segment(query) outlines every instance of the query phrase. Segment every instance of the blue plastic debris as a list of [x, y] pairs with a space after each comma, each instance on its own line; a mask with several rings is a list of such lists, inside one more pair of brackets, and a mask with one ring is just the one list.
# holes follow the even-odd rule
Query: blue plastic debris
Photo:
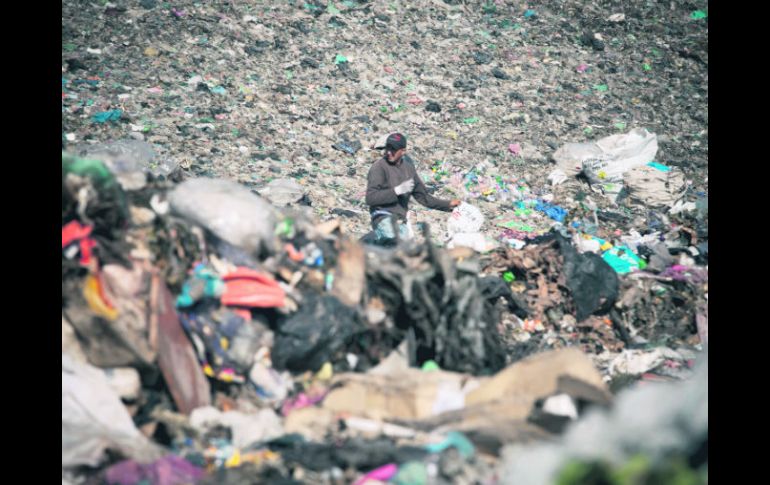
[[665, 172], [671, 171], [671, 167], [666, 166], [654, 161], [647, 163], [647, 165], [658, 170]]
[[222, 294], [224, 290], [224, 281], [202, 263], [200, 263], [194, 267], [193, 275], [183, 284], [182, 290], [176, 301], [176, 306], [180, 308], [189, 307], [204, 297], [219, 298]]
[[524, 16], [526, 18], [530, 18], [534, 16], [536, 16], [536, 12], [534, 10], [528, 9], [530, 10], [525, 11]]
[[351, 155], [353, 155], [359, 151], [362, 147], [360, 142], [349, 142], [343, 141], [336, 144], [332, 145], [332, 147], [338, 150], [342, 151]]
[[117, 121], [121, 118], [122, 114], [122, 110], [117, 109], [115, 110], [110, 110], [94, 114], [91, 119], [95, 123], [105, 123], [108, 121]]
[[539, 200], [535, 207], [535, 210], [545, 213], [549, 217], [554, 220], [558, 222], [563, 222], [567, 214], [566, 210], [559, 206], [550, 204]]
[[95, 79], [77, 79], [73, 81], [73, 84], [77, 85], [86, 84], [93, 86], [98, 86], [100, 81]]
[[439, 453], [450, 447], [455, 447], [462, 456], [468, 458], [474, 455], [475, 449], [474, 445], [462, 433], [455, 431], [450, 431], [447, 435], [445, 440], [439, 443], [434, 444], [430, 444], [425, 447], [428, 452], [433, 453]]

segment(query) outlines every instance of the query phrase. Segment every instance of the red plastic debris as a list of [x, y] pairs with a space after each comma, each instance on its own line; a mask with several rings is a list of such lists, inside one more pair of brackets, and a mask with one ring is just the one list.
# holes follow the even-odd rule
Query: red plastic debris
[[74, 242], [89, 236], [93, 230], [92, 226], [85, 226], [80, 224], [77, 220], [74, 220], [62, 227], [62, 249]]
[[293, 244], [287, 243], [285, 249], [289, 257], [292, 261], [299, 262], [303, 261], [305, 258], [304, 254], [296, 249]]
[[89, 237], [93, 229], [92, 226], [81, 225], [78, 221], [74, 220], [62, 227], [62, 249], [79, 240], [80, 258], [81, 265], [88, 265], [91, 261], [92, 251], [96, 246], [96, 241]]
[[249, 268], [239, 267], [234, 271], [224, 276], [225, 289], [221, 299], [222, 304], [230, 306], [258, 307], [263, 308], [280, 307], [284, 305], [285, 293], [275, 280], [268, 275]]

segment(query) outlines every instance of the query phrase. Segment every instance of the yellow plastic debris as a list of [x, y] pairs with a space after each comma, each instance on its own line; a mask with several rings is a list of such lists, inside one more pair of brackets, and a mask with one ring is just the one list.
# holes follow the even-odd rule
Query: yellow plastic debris
[[330, 380], [333, 376], [333, 370], [332, 365], [327, 361], [316, 374], [316, 378], [319, 380], [326, 381]]
[[113, 321], [117, 318], [119, 314], [118, 310], [107, 304], [100, 295], [100, 282], [94, 275], [90, 275], [86, 278], [83, 290], [83, 295], [90, 309], [99, 316], [106, 318], [108, 320]]

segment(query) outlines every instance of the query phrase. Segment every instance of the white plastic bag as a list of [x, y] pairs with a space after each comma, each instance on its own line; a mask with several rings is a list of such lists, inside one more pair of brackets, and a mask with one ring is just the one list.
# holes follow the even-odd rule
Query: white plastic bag
[[673, 205], [669, 211], [670, 214], [674, 215], [683, 212], [691, 212], [697, 209], [696, 203], [692, 202], [685, 202], [680, 200]]
[[455, 233], [451, 240], [447, 246], [450, 249], [457, 247], [468, 247], [478, 252], [482, 253], [494, 250], [498, 245], [494, 240], [479, 232], [473, 233]]
[[637, 252], [640, 245], [650, 246], [658, 242], [659, 242], [660, 232], [657, 231], [643, 236], [636, 230], [632, 229], [628, 235], [622, 236], [620, 238], [621, 243], [636, 252]]
[[102, 370], [81, 362], [76, 361], [66, 354], [62, 354], [62, 467], [83, 465], [96, 466], [101, 460], [105, 449], [109, 448], [118, 450], [127, 456], [141, 462], [151, 461], [162, 456], [162, 450], [147, 439], [135, 426], [130, 415], [116, 393], [110, 386]]
[[101, 369], [105, 376], [110, 387], [121, 399], [132, 400], [138, 399], [141, 391], [141, 382], [139, 373], [136, 369], [129, 367], [121, 367], [119, 368], [105, 368]]
[[472, 205], [463, 202], [453, 210], [447, 224], [447, 228], [450, 235], [458, 233], [474, 233], [480, 230], [484, 222], [484, 216], [478, 208]]
[[589, 239], [584, 238], [580, 234], [576, 233], [573, 237], [573, 243], [577, 250], [581, 253], [591, 252], [597, 254], [601, 253], [601, 244], [598, 240], [593, 238]]
[[591, 183], [622, 183], [624, 173], [653, 161], [657, 152], [657, 136], [642, 129], [635, 129], [626, 134], [609, 136], [597, 141], [596, 145], [601, 152], [601, 156], [591, 159], [585, 160], [582, 165], [584, 173]]
[[447, 228], [450, 241], [447, 246], [450, 249], [457, 246], [469, 247], [478, 252], [485, 252], [493, 250], [498, 244], [494, 241], [484, 236], [480, 231], [485, 219], [480, 210], [474, 206], [466, 203], [462, 203], [454, 209], [447, 223]]
[[602, 158], [602, 153], [598, 146], [594, 143], [567, 143], [561, 147], [554, 153], [553, 157], [557, 164], [557, 168], [561, 170], [569, 176], [575, 177], [581, 172], [583, 164], [586, 160]]
[[272, 250], [275, 224], [274, 208], [266, 201], [254, 194], [247, 188], [235, 182], [222, 179], [199, 178], [188, 180], [178, 185], [169, 195], [169, 201], [174, 212], [184, 217], [190, 221], [207, 229], [226, 242], [250, 251], [258, 251], [262, 246]]
[[587, 176], [591, 183], [598, 184], [622, 184], [622, 177], [625, 172], [653, 161], [657, 151], [657, 136], [643, 129], [635, 129], [626, 134], [613, 135], [601, 139], [594, 143], [568, 143], [558, 149], [553, 156], [559, 169], [563, 170], [568, 176], [575, 176], [582, 171]]

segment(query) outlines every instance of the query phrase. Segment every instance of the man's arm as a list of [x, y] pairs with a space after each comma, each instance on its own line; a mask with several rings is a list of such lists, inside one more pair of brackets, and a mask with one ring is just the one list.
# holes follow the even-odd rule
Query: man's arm
[[384, 171], [380, 165], [375, 162], [370, 169], [368, 174], [366, 196], [365, 200], [367, 205], [372, 206], [390, 205], [398, 202], [398, 197], [393, 187], [389, 187]]
[[415, 170], [414, 174], [415, 186], [412, 194], [417, 201], [424, 206], [432, 209], [436, 209], [446, 211], [451, 211], [453, 207], [458, 204], [453, 204], [452, 201], [441, 199], [434, 197], [429, 194], [425, 185]]

